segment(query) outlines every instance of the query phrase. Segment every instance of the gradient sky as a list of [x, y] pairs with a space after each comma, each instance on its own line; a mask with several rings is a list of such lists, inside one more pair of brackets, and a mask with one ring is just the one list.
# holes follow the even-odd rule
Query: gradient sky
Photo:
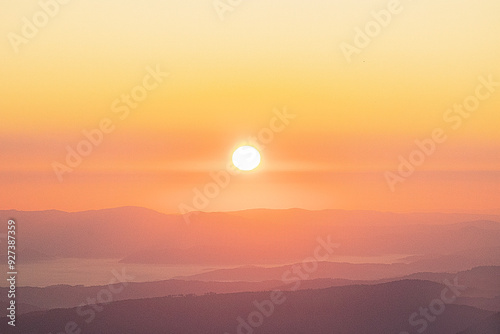
[[[498, 208], [500, 179], [500, 88], [454, 131], [443, 119], [446, 110], [475, 92], [479, 77], [491, 75], [500, 82], [500, 3], [496, 0], [401, 1], [402, 10], [349, 64], [340, 50], [341, 42], [353, 43], [355, 30], [373, 19], [370, 12], [385, 9], [390, 1], [301, 1], [297, 0], [243, 1], [221, 21], [210, 0], [74, 1], [64, 4], [34, 38], [14, 52], [7, 34], [21, 34], [22, 17], [30, 18], [41, 9], [37, 1], [7, 2], [0, 4], [1, 59], [0, 208], [26, 210], [57, 209], [71, 211], [131, 205], [141, 206], [176, 214], [181, 203], [191, 206], [196, 187], [201, 190], [211, 179], [208, 173], [224, 170], [234, 148], [269, 125], [275, 109], [285, 109], [298, 116], [264, 148], [262, 164], [255, 172], [231, 177], [230, 184], [201, 209], [208, 211], [224, 211], [258, 207], [319, 209], [332, 208], [395, 211], [471, 211]], [[385, 181], [384, 172], [397, 169], [399, 155], [406, 157], [416, 148], [414, 141], [429, 138], [434, 128], [443, 128], [448, 137], [414, 174], [392, 192]], [[67, 145], [74, 147], [83, 139], [82, 130], [97, 128], [101, 119], [110, 118], [116, 128], [60, 183], [53, 170], [53, 161], [64, 163]], [[171, 75], [122, 121], [111, 109], [112, 102], [142, 82], [147, 67], [158, 66]]]

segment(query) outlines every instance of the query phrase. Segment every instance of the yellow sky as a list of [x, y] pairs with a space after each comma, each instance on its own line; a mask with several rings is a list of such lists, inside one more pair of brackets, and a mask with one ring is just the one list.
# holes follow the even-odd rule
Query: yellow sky
[[[448, 108], [474, 94], [481, 76], [500, 79], [499, 63], [500, 51], [500, 2], [493, 0], [401, 1], [386, 27], [348, 63], [340, 47], [344, 43], [354, 44], [356, 27], [363, 28], [375, 19], [372, 13], [387, 9], [392, 1], [243, 1], [220, 18], [211, 0], [100, 1], [90, 0], [58, 4], [59, 10], [25, 43], [12, 47], [12, 33], [22, 37], [24, 16], [31, 22], [42, 11], [39, 1], [8, 2], [0, 4], [1, 65], [0, 89], [1, 133], [0, 199], [2, 208], [75, 210], [124, 205], [140, 205], [166, 212], [176, 212], [180, 203], [190, 203], [195, 187], [201, 188], [210, 181], [209, 172], [223, 169], [236, 145], [269, 125], [275, 109], [286, 108], [297, 117], [264, 148], [262, 168], [253, 175], [237, 176], [204, 210], [230, 210], [250, 207], [365, 208], [393, 211], [475, 209], [496, 207], [495, 191], [500, 183], [500, 112], [500, 88], [454, 130], [442, 119]], [[383, 172], [397, 169], [399, 155], [408, 156], [415, 148], [415, 140], [428, 138], [435, 128], [443, 128], [448, 137], [412, 176], [391, 193]], [[115, 129], [60, 183], [53, 171], [53, 161], [64, 163], [67, 145], [74, 147], [84, 138], [81, 131], [97, 128], [102, 120], [109, 118]], [[158, 67], [171, 74], [122, 120], [112, 110], [111, 103], [142, 83], [148, 69]], [[450, 186], [461, 189], [458, 193], [446, 193]]]

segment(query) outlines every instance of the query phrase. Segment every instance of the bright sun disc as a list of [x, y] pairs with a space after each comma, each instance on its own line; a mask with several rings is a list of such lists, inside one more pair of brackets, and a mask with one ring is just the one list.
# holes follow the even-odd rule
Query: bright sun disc
[[233, 154], [232, 159], [234, 165], [239, 169], [243, 171], [249, 171], [254, 169], [260, 164], [261, 158], [260, 154], [258, 150], [251, 146], [242, 146], [237, 149]]

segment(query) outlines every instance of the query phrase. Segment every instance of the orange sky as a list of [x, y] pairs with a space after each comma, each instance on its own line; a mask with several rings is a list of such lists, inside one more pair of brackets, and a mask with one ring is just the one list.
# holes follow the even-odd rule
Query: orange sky
[[[497, 0], [473, 1], [401, 1], [400, 10], [372, 41], [348, 62], [339, 46], [346, 42], [354, 45], [355, 29], [375, 20], [371, 13], [386, 9], [390, 1], [328, 1], [311, 3], [295, 0], [264, 2], [244, 2], [220, 18], [210, 1], [162, 1], [134, 2], [92, 0], [65, 4], [25, 43], [12, 47], [12, 33], [22, 37], [24, 17], [31, 21], [42, 9], [37, 1], [1, 3], [0, 33], [5, 37], [0, 45], [2, 75], [0, 79], [2, 121], [0, 127], [0, 208], [26, 210], [58, 209], [71, 211], [129, 205], [145, 206], [163, 212], [179, 212], [179, 205], [214, 212], [258, 207], [279, 208], [298, 207], [310, 209], [337, 208], [394, 211], [462, 211], [498, 208], [500, 177], [500, 86], [466, 118], [446, 111], [475, 93], [482, 77], [500, 81], [498, 62], [500, 54], [500, 4]], [[196, 193], [212, 181], [210, 173], [225, 170], [233, 150], [272, 124], [277, 112], [285, 109], [294, 116], [264, 147], [261, 166], [254, 172], [232, 176], [228, 185], [198, 207], [192, 202]], [[400, 155], [407, 159], [416, 147], [415, 140], [430, 139], [435, 128], [443, 129], [447, 139], [408, 177], [391, 190], [384, 173], [398, 169]], [[103, 120], [112, 128], [71, 173], [64, 173], [60, 182], [54, 171], [54, 162], [65, 164], [67, 146], [74, 149], [85, 138], [81, 131], [98, 128]], [[143, 84], [154, 86], [130, 113], [114, 112], [112, 104], [124, 94], [138, 93]], [[149, 72], [157, 68], [170, 74], [155, 81]]]

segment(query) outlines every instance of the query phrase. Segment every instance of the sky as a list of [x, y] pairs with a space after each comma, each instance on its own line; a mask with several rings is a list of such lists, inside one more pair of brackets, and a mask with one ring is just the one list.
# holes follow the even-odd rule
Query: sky
[[[307, 1], [290, 0], [229, 2], [206, 0], [41, 1], [3, 2], [0, 6], [0, 90], [2, 94], [0, 101], [0, 209], [77, 211], [130, 205], [141, 206], [172, 214], [187, 210], [226, 211], [254, 208], [359, 209], [402, 212], [413, 211], [471, 211], [497, 209], [500, 180], [500, 86], [495, 82], [500, 82], [500, 4], [497, 0], [391, 1]], [[231, 175], [230, 156], [237, 147], [250, 142], [260, 146], [263, 161], [255, 171]], [[479, 96], [474, 112], [455, 112], [453, 108]], [[79, 144], [84, 153], [71, 167], [67, 161], [68, 150], [76, 150]], [[100, 134], [90, 148], [81, 143], [96, 129]], [[427, 153], [413, 153], [420, 148], [415, 141], [429, 144]], [[402, 158], [419, 162], [400, 169]], [[121, 100], [126, 95], [141, 97], [137, 102]], [[346, 45], [357, 51], [346, 55]]]

